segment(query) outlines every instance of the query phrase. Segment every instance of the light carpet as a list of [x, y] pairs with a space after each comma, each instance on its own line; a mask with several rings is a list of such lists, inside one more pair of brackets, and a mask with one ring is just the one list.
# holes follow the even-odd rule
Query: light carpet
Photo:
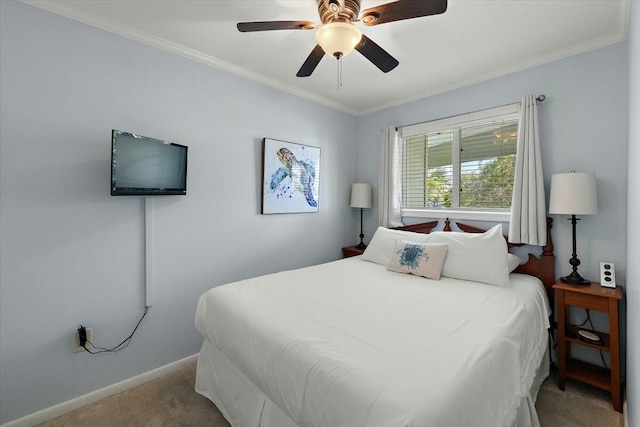
[[[102, 400], [40, 425], [42, 427], [63, 427], [90, 426], [94, 427], [131, 426], [159, 427], [168, 426], [194, 426], [231, 427], [213, 403], [194, 391], [195, 375], [195, 363], [155, 380]], [[542, 385], [536, 407], [542, 427], [624, 427], [623, 416], [613, 410], [608, 393], [567, 379], [565, 392], [558, 389], [556, 376], [552, 374]]]

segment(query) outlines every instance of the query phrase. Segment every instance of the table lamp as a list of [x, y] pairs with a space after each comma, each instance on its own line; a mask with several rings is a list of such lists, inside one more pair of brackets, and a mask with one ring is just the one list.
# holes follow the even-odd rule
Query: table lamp
[[578, 268], [580, 261], [577, 256], [576, 247], [576, 226], [578, 219], [575, 215], [591, 215], [597, 213], [597, 205], [596, 182], [595, 174], [586, 172], [579, 172], [571, 171], [570, 173], [552, 174], [549, 210], [549, 214], [560, 214], [571, 215], [573, 252], [570, 261], [572, 268], [572, 272], [567, 276], [561, 278], [562, 282], [574, 284], [590, 284], [591, 282], [581, 277], [578, 272]]
[[372, 208], [372, 188], [370, 184], [366, 183], [353, 183], [351, 191], [351, 207], [360, 209], [360, 242], [355, 248], [364, 249], [367, 247], [363, 240], [364, 236], [363, 231], [363, 213], [364, 209]]

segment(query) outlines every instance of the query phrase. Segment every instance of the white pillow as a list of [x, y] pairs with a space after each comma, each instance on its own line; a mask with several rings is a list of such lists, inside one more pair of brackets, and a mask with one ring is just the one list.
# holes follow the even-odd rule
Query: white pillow
[[499, 224], [483, 233], [437, 232], [428, 234], [428, 243], [446, 243], [448, 247], [447, 255], [441, 272], [443, 276], [491, 284], [498, 286], [509, 286], [509, 274], [507, 258], [508, 248], [502, 232], [502, 228]]
[[397, 240], [391, 262], [387, 267], [388, 270], [403, 273], [407, 273], [431, 279], [439, 280], [441, 275], [441, 271], [447, 252], [447, 245], [445, 244], [408, 242], [403, 240]]
[[516, 255], [509, 253], [507, 254], [508, 260], [508, 269], [509, 273], [513, 272], [520, 264], [521, 262], [520, 258]]
[[375, 232], [369, 245], [365, 250], [361, 258], [363, 260], [370, 261], [382, 265], [386, 267], [390, 264], [394, 251], [396, 240], [403, 240], [420, 243], [425, 243], [427, 238], [427, 234], [396, 230], [389, 229], [381, 226]]

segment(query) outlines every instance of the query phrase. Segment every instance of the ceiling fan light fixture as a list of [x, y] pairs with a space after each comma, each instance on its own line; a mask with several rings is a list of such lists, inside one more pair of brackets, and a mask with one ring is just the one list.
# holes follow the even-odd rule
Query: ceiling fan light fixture
[[332, 22], [319, 27], [316, 33], [316, 41], [322, 48], [326, 54], [331, 55], [338, 58], [349, 54], [362, 39], [362, 33], [355, 25], [343, 22]]

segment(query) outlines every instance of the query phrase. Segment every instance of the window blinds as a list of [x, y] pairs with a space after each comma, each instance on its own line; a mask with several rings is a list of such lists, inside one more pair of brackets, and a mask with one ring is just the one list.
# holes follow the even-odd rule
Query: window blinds
[[[517, 109], [512, 105], [482, 112], [400, 128], [400, 135], [404, 138], [402, 161], [403, 208], [458, 208], [509, 209], [511, 202], [515, 162], [518, 120]], [[450, 125], [450, 129], [443, 129], [442, 125]]]

